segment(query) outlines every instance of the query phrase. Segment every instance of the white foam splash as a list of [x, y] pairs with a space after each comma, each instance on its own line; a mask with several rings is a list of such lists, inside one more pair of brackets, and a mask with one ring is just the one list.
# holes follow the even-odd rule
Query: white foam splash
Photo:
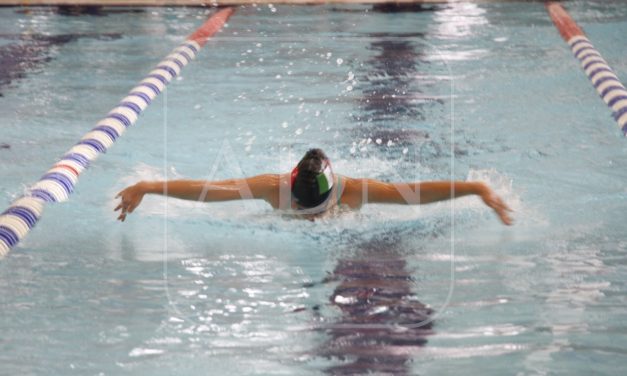
[[[517, 211], [522, 207], [520, 197], [513, 188], [513, 179], [512, 179], [492, 168], [493, 169], [470, 169], [466, 181], [480, 181], [485, 183], [494, 190], [494, 192], [502, 198], [512, 210]], [[480, 206], [484, 205], [478, 200], [474, 200], [473, 203]]]
[[[492, 188], [512, 210], [512, 215], [517, 232], [522, 235], [521, 227], [526, 229], [524, 231], [532, 233], [541, 229], [549, 226], [549, 221], [546, 216], [542, 207], [536, 207], [524, 202], [520, 188], [515, 188], [514, 179], [492, 168], [493, 169], [470, 169], [466, 181], [482, 181]], [[456, 208], [460, 209], [483, 210], [489, 211], [490, 209], [485, 206], [481, 200], [466, 198], [462, 198], [456, 202]]]

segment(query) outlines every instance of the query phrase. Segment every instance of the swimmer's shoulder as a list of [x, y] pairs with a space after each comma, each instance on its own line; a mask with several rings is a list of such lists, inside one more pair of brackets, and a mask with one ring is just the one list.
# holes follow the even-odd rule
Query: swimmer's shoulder
[[[250, 189], [255, 189], [258, 193], [255, 198], [263, 199], [271, 205], [275, 209], [279, 209], [281, 205], [280, 195], [282, 190], [290, 193], [290, 183], [289, 174], [262, 174], [247, 179]], [[288, 204], [291, 201], [287, 200]]]
[[363, 202], [362, 198], [363, 192], [362, 179], [358, 179], [345, 176], [341, 175], [338, 175], [338, 179], [342, 186], [342, 190], [341, 194], [340, 203], [341, 205], [345, 205], [352, 209], [358, 209], [362, 206]]

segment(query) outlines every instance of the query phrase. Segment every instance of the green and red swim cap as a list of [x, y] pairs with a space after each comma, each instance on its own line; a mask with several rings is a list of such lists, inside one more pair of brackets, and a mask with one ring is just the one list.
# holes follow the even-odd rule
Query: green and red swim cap
[[297, 205], [302, 208], [313, 208], [325, 202], [329, 197], [334, 184], [334, 175], [332, 170], [330, 161], [321, 149], [310, 149], [292, 171], [291, 176], [291, 190], [292, 196]]

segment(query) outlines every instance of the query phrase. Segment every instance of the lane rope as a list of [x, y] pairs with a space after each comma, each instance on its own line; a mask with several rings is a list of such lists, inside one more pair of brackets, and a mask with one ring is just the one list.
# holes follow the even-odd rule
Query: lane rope
[[599, 52], [585, 35], [583, 31], [570, 16], [566, 10], [557, 2], [546, 2], [545, 5], [550, 16], [561, 35], [570, 47], [573, 54], [580, 62], [582, 68], [590, 81], [600, 96], [610, 109], [613, 117], [618, 124], [624, 135], [627, 136], [627, 91], [613, 70], [608, 64]]
[[5, 256], [35, 225], [41, 216], [46, 203], [66, 201], [73, 191], [80, 175], [100, 154], [105, 153], [124, 132], [137, 121], [138, 117], [165, 87], [196, 55], [209, 39], [222, 28], [234, 12], [234, 8], [225, 8], [215, 13], [180, 45], [162, 60], [139, 84], [129, 91], [128, 95], [87, 133], [54, 164], [37, 182], [27, 189], [25, 194], [13, 202], [0, 216], [0, 257]]

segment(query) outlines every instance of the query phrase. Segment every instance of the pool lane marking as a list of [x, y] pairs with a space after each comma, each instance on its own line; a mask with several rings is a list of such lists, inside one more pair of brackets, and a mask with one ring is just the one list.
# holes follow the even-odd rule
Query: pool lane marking
[[13, 202], [0, 216], [0, 257], [5, 256], [35, 225], [41, 216], [45, 203], [66, 201], [73, 191], [80, 175], [100, 154], [105, 153], [124, 132], [137, 121], [138, 117], [173, 78], [180, 74], [182, 68], [190, 62], [211, 37], [223, 27], [233, 13], [233, 8], [225, 8], [213, 14], [210, 18], [160, 62], [155, 67], [139, 84], [130, 90], [126, 97], [101, 120], [71, 148], [34, 184], [28, 189], [24, 195]]
[[627, 136], [627, 91], [613, 70], [608, 64], [599, 52], [585, 35], [583, 31], [570, 16], [566, 10], [557, 2], [546, 2], [545, 5], [552, 20], [562, 37], [569, 45], [573, 54], [580, 62], [582, 68], [600, 96], [610, 109], [615, 120], [618, 124], [624, 135]]

